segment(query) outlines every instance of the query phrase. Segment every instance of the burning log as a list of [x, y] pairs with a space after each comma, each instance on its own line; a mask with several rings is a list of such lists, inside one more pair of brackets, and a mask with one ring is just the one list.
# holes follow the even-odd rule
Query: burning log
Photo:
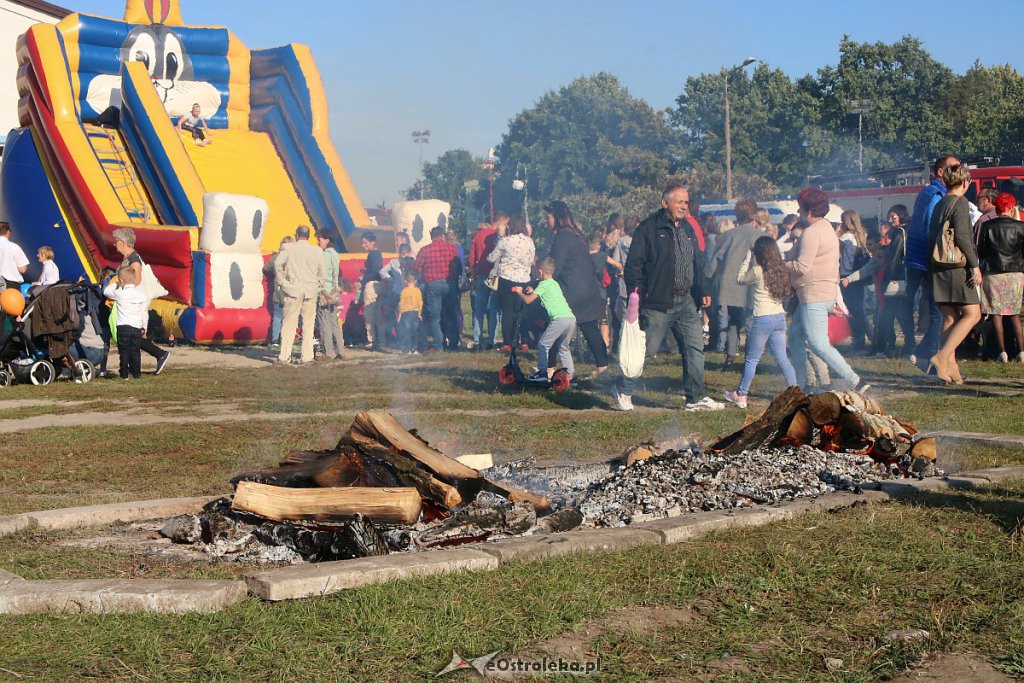
[[765, 446], [774, 444], [787, 433], [795, 413], [807, 403], [808, 397], [799, 387], [793, 386], [775, 397], [762, 415], [748, 425], [710, 446], [710, 452], [732, 455], [748, 450], [756, 450]]
[[910, 444], [913, 436], [896, 420], [889, 415], [873, 414], [849, 408], [838, 419], [839, 428], [838, 443], [848, 450], [859, 451], [869, 450], [879, 452], [879, 455], [895, 454], [901, 444]]
[[286, 522], [275, 524], [268, 523], [260, 526], [252, 533], [258, 541], [273, 546], [284, 546], [294, 551], [310, 562], [342, 560], [362, 557], [379, 556], [389, 554], [386, 540], [378, 529], [367, 519], [361, 515], [356, 515], [337, 529], [313, 529]]
[[392, 523], [414, 523], [420, 515], [421, 499], [415, 488], [350, 487], [332, 488], [293, 488], [272, 486], [248, 481], [240, 481], [232, 503], [232, 509], [253, 513], [265, 518], [280, 521], [294, 521], [309, 520], [323, 522], [344, 522], [359, 512], [374, 521]]
[[511, 535], [518, 535], [527, 531], [536, 523], [537, 517], [533, 506], [525, 501], [513, 502], [502, 497], [488, 492], [483, 492], [473, 501], [447, 519], [417, 535], [413, 543], [418, 547], [437, 547], [484, 540], [494, 534]]
[[933, 437], [926, 437], [918, 440], [913, 443], [909, 451], [909, 455], [914, 458], [922, 457], [933, 463], [937, 461], [937, 440]]
[[809, 416], [816, 426], [821, 426], [839, 421], [845, 407], [853, 408], [862, 412], [877, 415], [883, 414], [884, 410], [876, 401], [855, 391], [829, 391], [810, 396], [807, 410]]

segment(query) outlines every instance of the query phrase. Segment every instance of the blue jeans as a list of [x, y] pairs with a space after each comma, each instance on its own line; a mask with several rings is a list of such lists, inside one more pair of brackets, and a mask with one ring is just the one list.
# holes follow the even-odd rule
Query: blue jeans
[[786, 317], [784, 313], [753, 317], [753, 322], [749, 330], [744, 368], [737, 394], [747, 396], [767, 342], [771, 352], [782, 372], [788, 388], [797, 384], [794, 368], [788, 357], [786, 349]]
[[[648, 351], [660, 349], [667, 333], [671, 332], [678, 345], [682, 361], [682, 381], [687, 403], [692, 403], [701, 400], [707, 396], [704, 384], [704, 357], [703, 326], [700, 314], [692, 297], [688, 294], [673, 300], [673, 307], [668, 311], [658, 311], [644, 308], [640, 313], [640, 326], [646, 333], [646, 343]], [[638, 383], [639, 378], [621, 377], [620, 382], [620, 392], [631, 396]]]
[[486, 316], [488, 334], [486, 343], [493, 345], [496, 337], [498, 313], [498, 298], [496, 292], [487, 287], [484, 283], [485, 279], [482, 275], [475, 280], [471, 296], [473, 325], [472, 330], [474, 344], [479, 345], [482, 341], [484, 321]]
[[280, 343], [281, 330], [283, 315], [283, 304], [275, 301], [273, 304], [272, 318], [270, 332], [270, 343]]
[[450, 290], [449, 283], [445, 280], [435, 280], [425, 284], [422, 289], [424, 297], [424, 316], [431, 338], [428, 349], [440, 350], [444, 345], [444, 338], [441, 326], [442, 313], [444, 301]]
[[[929, 316], [927, 331], [916, 347], [914, 354], [918, 359], [919, 365], [923, 360], [924, 364], [937, 352], [940, 346], [941, 324], [941, 314], [938, 306], [934, 299], [931, 273], [907, 267], [907, 293], [905, 304], [909, 309], [911, 321], [912, 319], [918, 290], [922, 291], [921, 296], [927, 301]], [[905, 342], [905, 346], [909, 346], [913, 338]]]
[[417, 349], [417, 337], [420, 325], [420, 321], [419, 314], [415, 311], [405, 311], [401, 316], [398, 322], [397, 328], [397, 348], [402, 351], [412, 351]]
[[832, 373], [840, 377], [852, 387], [859, 383], [859, 377], [842, 356], [831, 344], [828, 335], [828, 313], [835, 305], [835, 301], [811, 303], [799, 303], [793, 317], [793, 324], [790, 340], [792, 359], [796, 372], [797, 384], [802, 388], [806, 386], [807, 347], [825, 363]]

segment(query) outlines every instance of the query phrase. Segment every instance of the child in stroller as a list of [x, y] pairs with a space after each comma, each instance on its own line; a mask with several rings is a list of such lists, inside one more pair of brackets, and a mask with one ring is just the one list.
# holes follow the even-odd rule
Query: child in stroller
[[7, 289], [0, 294], [5, 312], [12, 318], [13, 329], [0, 343], [0, 388], [16, 382], [28, 382], [34, 385], [48, 385], [64, 372], [77, 383], [90, 382], [95, 373], [93, 365], [86, 359], [74, 359], [69, 351], [79, 334], [77, 297], [85, 290], [65, 281], [45, 287], [34, 288], [33, 294], [28, 301], [17, 290]]

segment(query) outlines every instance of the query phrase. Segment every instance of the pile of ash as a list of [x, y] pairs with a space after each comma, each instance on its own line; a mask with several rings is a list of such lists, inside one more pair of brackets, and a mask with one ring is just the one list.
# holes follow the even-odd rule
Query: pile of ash
[[902, 476], [898, 470], [883, 467], [867, 456], [825, 452], [809, 446], [789, 447], [784, 446], [737, 454], [705, 453], [692, 449], [668, 451], [624, 467], [592, 487], [578, 505], [588, 526], [623, 526], [631, 523], [703, 511], [732, 509], [757, 504], [771, 504], [803, 497], [812, 497], [840, 490], [857, 491], [862, 483], [887, 480]]

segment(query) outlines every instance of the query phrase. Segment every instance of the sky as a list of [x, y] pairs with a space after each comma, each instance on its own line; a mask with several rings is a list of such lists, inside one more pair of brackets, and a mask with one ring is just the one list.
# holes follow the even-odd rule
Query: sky
[[[299, 42], [311, 47], [327, 91], [332, 138], [365, 206], [393, 205], [418, 176], [420, 149], [412, 140], [413, 130], [431, 129], [431, 140], [422, 151], [427, 162], [447, 150], [462, 147], [480, 156], [499, 142], [511, 119], [550, 90], [555, 90], [579, 76], [605, 71], [615, 74], [630, 91], [659, 109], [671, 107], [689, 77], [734, 65], [750, 55], [796, 78], [838, 61], [838, 44], [845, 33], [860, 42], [894, 41], [907, 34], [919, 37], [935, 57], [961, 74], [977, 59], [986, 65], [1014, 63], [1024, 3], [1014, 0], [1001, 6], [1004, 19], [976, 29], [974, 4], [939, 0], [816, 0], [621, 1], [597, 0], [436, 0], [432, 2], [405, 0], [273, 0], [181, 0], [186, 24], [227, 26], [251, 49]], [[121, 18], [124, 0], [54, 1], [79, 12]]]

